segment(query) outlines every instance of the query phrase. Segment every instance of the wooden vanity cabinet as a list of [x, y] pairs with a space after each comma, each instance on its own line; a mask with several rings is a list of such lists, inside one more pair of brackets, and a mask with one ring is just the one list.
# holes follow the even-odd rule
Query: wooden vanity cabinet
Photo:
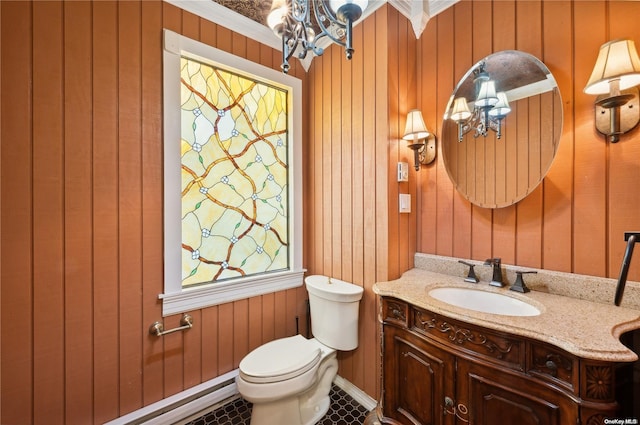
[[438, 425], [469, 424], [486, 425], [504, 424], [533, 425], [602, 424], [605, 417], [615, 417], [616, 407], [614, 389], [615, 364], [581, 359], [549, 344], [485, 328], [442, 316], [394, 298], [382, 297], [381, 312], [383, 339], [383, 385], [382, 398], [374, 418], [383, 423]]

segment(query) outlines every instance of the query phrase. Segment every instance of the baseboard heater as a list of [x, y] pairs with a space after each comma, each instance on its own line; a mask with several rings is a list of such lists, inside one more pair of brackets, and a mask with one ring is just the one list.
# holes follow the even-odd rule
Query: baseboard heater
[[[238, 374], [238, 369], [198, 385], [175, 395], [159, 401], [136, 411], [106, 423], [105, 425], [171, 425], [211, 408], [239, 395], [236, 386], [235, 379]], [[351, 383], [340, 376], [336, 376], [333, 382], [368, 410], [372, 410], [376, 405], [376, 401]]]
[[147, 406], [143, 408], [106, 423], [105, 425], [167, 425], [174, 424], [206, 409], [238, 395], [235, 378], [239, 374], [237, 369], [230, 372]]

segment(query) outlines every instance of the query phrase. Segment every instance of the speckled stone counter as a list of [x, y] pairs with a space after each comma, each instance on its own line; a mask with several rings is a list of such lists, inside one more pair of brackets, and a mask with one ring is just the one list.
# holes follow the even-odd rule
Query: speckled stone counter
[[[588, 359], [618, 362], [634, 361], [639, 357], [619, 341], [620, 335], [627, 331], [640, 328], [640, 309], [625, 306], [617, 307], [612, 302], [604, 303], [610, 292], [613, 300], [613, 293], [608, 287], [611, 279], [586, 278], [587, 283], [581, 286], [575, 282], [567, 282], [567, 278], [575, 279], [577, 275], [542, 271], [534, 275], [525, 275], [525, 282], [533, 291], [523, 294], [508, 290], [509, 284], [515, 281], [515, 270], [524, 270], [518, 267], [506, 270], [506, 285], [502, 288], [491, 287], [488, 283], [491, 277], [491, 268], [487, 266], [476, 267], [476, 273], [482, 282], [476, 284], [463, 281], [468, 268], [452, 258], [418, 254], [415, 261], [416, 267], [406, 272], [397, 280], [376, 283], [373, 288], [377, 295], [393, 297], [442, 315], [495, 330], [502, 331], [550, 343], [575, 355]], [[499, 293], [522, 300], [538, 308], [542, 313], [537, 316], [520, 317], [482, 313], [454, 306], [431, 297], [428, 292], [435, 287], [461, 287]], [[628, 305], [637, 295], [637, 283], [631, 281], [624, 295]], [[585, 294], [589, 296], [576, 297], [564, 295], [567, 291]]]

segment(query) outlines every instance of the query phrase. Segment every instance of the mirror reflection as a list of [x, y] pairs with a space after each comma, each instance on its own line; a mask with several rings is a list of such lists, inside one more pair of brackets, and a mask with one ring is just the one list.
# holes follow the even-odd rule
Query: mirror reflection
[[556, 154], [562, 128], [562, 102], [556, 82], [548, 68], [532, 55], [517, 51], [501, 51], [488, 56], [477, 63], [463, 76], [451, 97], [444, 116], [442, 145], [443, 159], [449, 176], [457, 190], [473, 204], [488, 208], [499, 208], [514, 204], [533, 191], [544, 178]]

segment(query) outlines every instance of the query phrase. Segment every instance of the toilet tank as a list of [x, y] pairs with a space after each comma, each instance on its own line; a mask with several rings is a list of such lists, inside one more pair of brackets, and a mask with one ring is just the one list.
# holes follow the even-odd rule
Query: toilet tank
[[313, 336], [321, 343], [334, 349], [346, 351], [355, 349], [358, 345], [358, 332], [359, 302], [363, 294], [363, 288], [354, 284], [320, 275], [312, 275], [305, 278], [306, 287], [309, 294], [310, 312]]

